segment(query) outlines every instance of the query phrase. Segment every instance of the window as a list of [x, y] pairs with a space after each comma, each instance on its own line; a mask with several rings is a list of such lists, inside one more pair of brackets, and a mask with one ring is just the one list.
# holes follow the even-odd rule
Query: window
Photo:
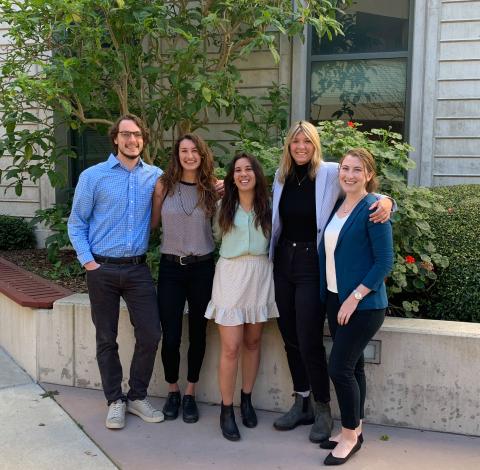
[[71, 159], [71, 180], [72, 188], [76, 186], [80, 173], [85, 169], [91, 166], [106, 160], [113, 151], [109, 136], [100, 134], [97, 130], [87, 129], [81, 133], [74, 131], [71, 132], [71, 146], [77, 155], [77, 159]]
[[313, 31], [310, 40], [310, 86], [309, 119], [313, 122], [335, 119], [350, 120], [363, 124], [363, 129], [380, 128], [390, 126], [394, 130], [403, 134], [405, 129], [405, 116], [409, 50], [409, 22], [410, 0], [358, 0], [343, 14], [339, 14], [337, 18], [343, 25], [344, 36], [337, 36], [330, 42], [327, 37], [320, 39]]

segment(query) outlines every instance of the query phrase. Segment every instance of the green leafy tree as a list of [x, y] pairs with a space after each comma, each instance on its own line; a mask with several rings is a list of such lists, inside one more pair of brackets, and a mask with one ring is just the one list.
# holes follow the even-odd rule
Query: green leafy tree
[[277, 36], [281, 34], [291, 38], [303, 35], [304, 25], [312, 25], [320, 36], [338, 34], [341, 30], [334, 13], [345, 3], [339, 0], [205, 0], [194, 1], [124, 0], [0, 0], [3, 21], [8, 24], [7, 36], [10, 44], [2, 58], [0, 89], [0, 112], [6, 133], [0, 141], [0, 153], [13, 157], [13, 161], [1, 175], [15, 186], [17, 194], [21, 194], [23, 182], [28, 178], [35, 180], [46, 173], [54, 187], [62, 184], [61, 173], [55, 171], [66, 158], [74, 156], [70, 150], [59, 145], [55, 137], [60, 126], [81, 131], [86, 127], [95, 127], [104, 131], [119, 114], [130, 112], [137, 114], [147, 123], [151, 131], [151, 141], [143, 153], [147, 162], [161, 161], [171, 140], [181, 133], [207, 127], [213, 113], [224, 114], [239, 122], [246, 113], [254, 114], [258, 102], [239, 93], [238, 86], [241, 79], [237, 64], [258, 48], [269, 49], [275, 60], [279, 60]]

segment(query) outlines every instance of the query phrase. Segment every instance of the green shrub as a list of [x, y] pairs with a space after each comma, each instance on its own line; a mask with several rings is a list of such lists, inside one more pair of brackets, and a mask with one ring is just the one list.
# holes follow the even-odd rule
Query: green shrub
[[444, 212], [440, 214], [428, 212], [428, 221], [436, 238], [435, 243], [439, 252], [449, 258], [449, 266], [440, 273], [436, 282], [429, 293], [424, 314], [430, 318], [437, 319], [476, 322], [480, 322], [480, 185], [463, 185], [433, 188], [433, 192], [443, 197], [442, 203], [446, 208]]
[[0, 250], [11, 250], [33, 248], [35, 245], [35, 238], [32, 225], [26, 222], [23, 218], [4, 215], [0, 215]]
[[39, 222], [43, 222], [46, 227], [53, 231], [53, 234], [46, 238], [45, 245], [48, 251], [48, 259], [52, 264], [59, 263], [59, 253], [60, 249], [71, 246], [67, 231], [67, 222], [71, 209], [71, 201], [67, 204], [56, 204], [49, 208], [45, 209], [40, 209], [36, 211], [35, 216], [33, 220], [35, 223]]

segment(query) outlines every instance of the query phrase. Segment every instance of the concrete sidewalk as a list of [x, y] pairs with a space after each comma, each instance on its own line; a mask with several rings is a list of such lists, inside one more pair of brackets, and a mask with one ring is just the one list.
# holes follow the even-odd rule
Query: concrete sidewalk
[[62, 470], [73, 468], [80, 470], [109, 470], [117, 468], [95, 443], [90, 439], [58, 404], [50, 398], [41, 398], [45, 391], [39, 385], [35, 384], [25, 372], [17, 366], [0, 346], [0, 470], [7, 470]]
[[[174, 470], [215, 468], [221, 470], [289, 470], [298, 468], [305, 470], [322, 468], [323, 459], [329, 453], [308, 441], [308, 426], [302, 426], [290, 432], [276, 432], [271, 426], [278, 413], [258, 411], [259, 425], [254, 429], [243, 428], [238, 418], [242, 441], [232, 443], [223, 438], [219, 430], [219, 406], [200, 404], [200, 422], [186, 425], [181, 419], [157, 424], [149, 424], [132, 415], [127, 415], [127, 426], [122, 430], [107, 430], [104, 423], [107, 408], [101, 391], [46, 384], [41, 384], [44, 389], [55, 394], [55, 400], [40, 397], [45, 391], [33, 382], [0, 348], [0, 470], [113, 469], [117, 467], [126, 470]], [[480, 438], [383, 426], [366, 425], [364, 429], [365, 442], [361, 450], [344, 467], [359, 470], [480, 470]], [[160, 408], [163, 403], [163, 399], [152, 398], [152, 402]]]
[[[122, 430], [107, 430], [104, 425], [106, 410], [103, 393], [99, 391], [47, 384], [42, 384], [46, 389], [58, 391], [57, 402], [77, 421], [81, 423], [84, 430], [107, 454], [123, 470], [177, 469], [260, 470], [290, 470], [295, 469], [310, 470], [323, 468], [323, 461], [329, 452], [308, 441], [309, 426], [302, 426], [292, 431], [284, 432], [275, 431], [271, 426], [278, 413], [258, 411], [259, 425], [254, 429], [247, 429], [241, 423], [238, 409], [236, 409], [237, 419], [242, 437], [240, 442], [230, 442], [223, 438], [219, 429], [219, 406], [204, 404], [199, 405], [201, 416], [199, 422], [192, 424], [185, 424], [181, 418], [157, 424], [149, 424], [128, 413], [126, 427]], [[480, 470], [480, 438], [442, 433], [372, 425], [366, 425], [364, 429], [365, 442], [361, 450], [342, 468], [360, 470]], [[152, 403], [160, 408], [163, 404], [163, 399], [152, 398]]]

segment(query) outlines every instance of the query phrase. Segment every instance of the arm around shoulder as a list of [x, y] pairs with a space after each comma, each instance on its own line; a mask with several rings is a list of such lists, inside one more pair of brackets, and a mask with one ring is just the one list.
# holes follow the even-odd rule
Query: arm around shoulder
[[162, 205], [166, 195], [165, 193], [166, 189], [160, 177], [156, 183], [153, 194], [152, 199], [152, 206], [151, 229], [157, 228], [160, 222]]

